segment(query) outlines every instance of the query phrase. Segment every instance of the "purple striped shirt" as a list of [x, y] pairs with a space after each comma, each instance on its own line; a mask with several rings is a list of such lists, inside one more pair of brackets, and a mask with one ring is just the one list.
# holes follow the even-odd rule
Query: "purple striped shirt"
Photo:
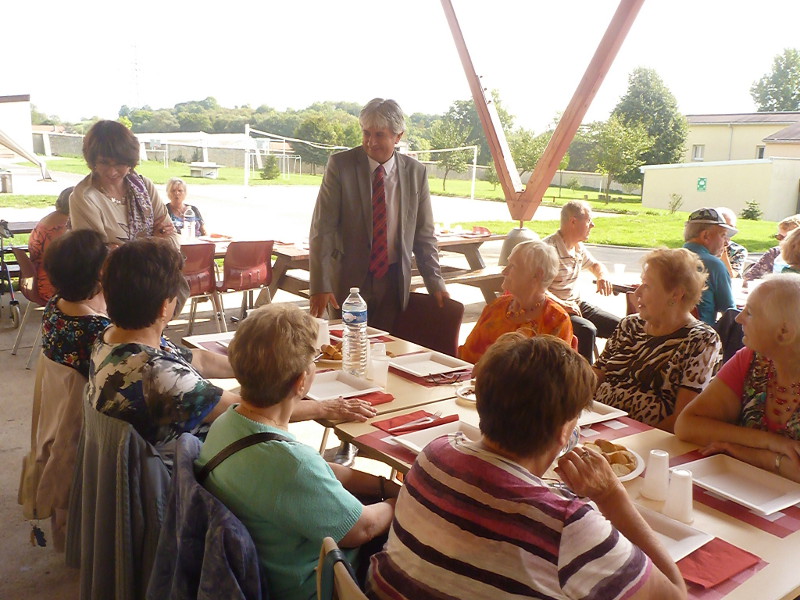
[[550, 489], [523, 467], [457, 434], [435, 440], [425, 448], [410, 471], [397, 502], [395, 516], [385, 549], [372, 558], [367, 592], [372, 599], [418, 599], [577, 598], [607, 600], [628, 597], [642, 586], [653, 565], [647, 556], [620, 534], [600, 513], [570, 493]]

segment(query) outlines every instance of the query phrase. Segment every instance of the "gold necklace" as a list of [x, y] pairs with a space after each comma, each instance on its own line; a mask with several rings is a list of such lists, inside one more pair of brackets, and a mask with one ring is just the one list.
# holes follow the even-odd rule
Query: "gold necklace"
[[[546, 298], [544, 295], [539, 301], [530, 308], [523, 308], [520, 302], [515, 298], [506, 311], [506, 317], [512, 319], [522, 317], [526, 317], [527, 314], [534, 313], [544, 304]], [[511, 308], [515, 304], [520, 307], [515, 309]]]

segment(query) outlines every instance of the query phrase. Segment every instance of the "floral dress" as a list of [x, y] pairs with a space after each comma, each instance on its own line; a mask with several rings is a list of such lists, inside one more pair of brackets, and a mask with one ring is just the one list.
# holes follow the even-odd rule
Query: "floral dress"
[[77, 369], [85, 378], [89, 376], [90, 359], [93, 346], [97, 338], [110, 323], [108, 317], [100, 315], [74, 316], [67, 315], [57, 308], [57, 303], [61, 296], [55, 295], [50, 299], [45, 308], [43, 317], [42, 334], [43, 354], [55, 362]]
[[196, 434], [205, 432], [204, 420], [221, 398], [223, 390], [203, 378], [191, 365], [191, 351], [178, 348], [163, 338], [159, 349], [139, 343], [110, 344], [105, 342], [103, 333], [92, 351], [88, 393], [91, 402], [100, 412], [131, 423], [143, 438], [154, 445], [164, 444], [175, 439], [185, 432]]

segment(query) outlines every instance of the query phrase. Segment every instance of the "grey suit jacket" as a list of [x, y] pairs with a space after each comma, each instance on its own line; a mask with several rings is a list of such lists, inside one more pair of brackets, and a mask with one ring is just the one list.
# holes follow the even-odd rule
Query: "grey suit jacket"
[[[346, 298], [350, 287], [360, 287], [368, 275], [372, 238], [372, 206], [369, 161], [362, 146], [331, 156], [328, 162], [313, 215], [309, 238], [310, 246], [310, 294], [333, 292], [340, 305]], [[411, 275], [411, 255], [413, 250], [419, 271], [429, 292], [442, 291], [446, 289], [440, 271], [427, 176], [425, 166], [410, 157], [395, 153], [398, 172], [399, 198], [398, 260], [401, 274], [402, 306], [407, 305]]]

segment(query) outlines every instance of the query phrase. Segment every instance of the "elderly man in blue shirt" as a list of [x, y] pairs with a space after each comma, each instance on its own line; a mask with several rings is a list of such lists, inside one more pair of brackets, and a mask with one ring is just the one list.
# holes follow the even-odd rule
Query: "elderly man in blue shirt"
[[739, 231], [730, 226], [716, 208], [702, 208], [691, 213], [685, 225], [684, 234], [684, 247], [697, 254], [708, 272], [707, 288], [703, 292], [697, 308], [701, 320], [713, 326], [716, 322], [718, 313], [737, 307], [734, 301], [730, 275], [724, 263], [719, 257], [725, 248], [729, 239]]

